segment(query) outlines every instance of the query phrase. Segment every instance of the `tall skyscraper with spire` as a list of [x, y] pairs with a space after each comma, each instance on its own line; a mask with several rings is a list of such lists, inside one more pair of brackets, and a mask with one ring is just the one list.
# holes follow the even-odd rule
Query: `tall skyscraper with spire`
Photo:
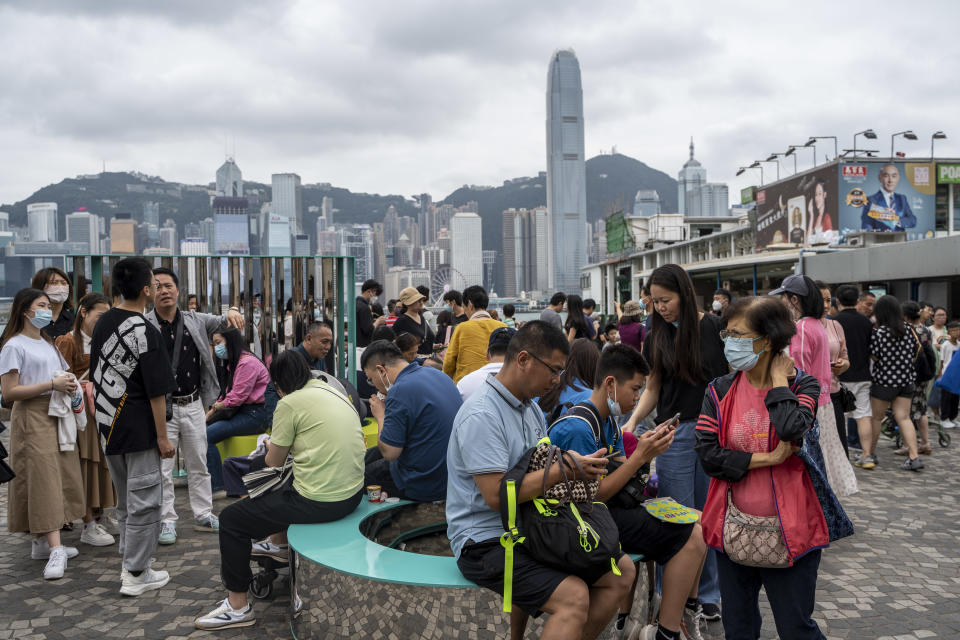
[[549, 289], [573, 293], [580, 293], [580, 271], [586, 260], [586, 244], [583, 237], [586, 221], [586, 189], [584, 143], [583, 99], [579, 62], [572, 50], [558, 50], [553, 56], [549, 65], [547, 84], [547, 115], [546, 122], [547, 144], [547, 200], [549, 239], [548, 245]]
[[243, 197], [243, 184], [242, 173], [232, 157], [228, 157], [224, 163], [216, 172], [216, 195], [230, 197]]
[[701, 189], [706, 183], [706, 170], [694, 157], [694, 144], [692, 136], [689, 147], [689, 158], [678, 174], [678, 203], [679, 213], [685, 214], [689, 216], [701, 216]]

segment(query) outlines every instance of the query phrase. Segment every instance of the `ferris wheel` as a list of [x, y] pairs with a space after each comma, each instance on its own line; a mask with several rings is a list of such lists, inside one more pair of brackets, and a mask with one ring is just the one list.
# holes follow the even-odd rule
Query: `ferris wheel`
[[430, 286], [431, 300], [435, 301], [440, 300], [445, 293], [454, 289], [461, 290], [465, 284], [465, 279], [461, 273], [448, 265], [443, 265], [435, 271], [432, 277]]

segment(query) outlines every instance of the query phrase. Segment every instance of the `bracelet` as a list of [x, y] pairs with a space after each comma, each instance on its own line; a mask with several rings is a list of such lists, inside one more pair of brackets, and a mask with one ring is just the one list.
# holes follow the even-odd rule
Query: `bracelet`
[[227, 310], [231, 311], [235, 311], [238, 313], [240, 313], [240, 311], [238, 307], [232, 306]]

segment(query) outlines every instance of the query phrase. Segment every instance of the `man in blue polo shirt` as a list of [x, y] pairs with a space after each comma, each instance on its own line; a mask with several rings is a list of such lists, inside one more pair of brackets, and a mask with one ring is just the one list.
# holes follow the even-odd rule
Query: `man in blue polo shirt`
[[361, 368], [379, 393], [370, 398], [371, 413], [380, 426], [378, 446], [368, 451], [366, 457], [365, 484], [380, 485], [389, 495], [424, 502], [445, 500], [447, 478], [446, 453], [453, 421], [462, 403], [460, 395], [452, 380], [439, 370], [407, 362], [397, 345], [385, 340], [378, 340], [367, 346], [361, 359]]

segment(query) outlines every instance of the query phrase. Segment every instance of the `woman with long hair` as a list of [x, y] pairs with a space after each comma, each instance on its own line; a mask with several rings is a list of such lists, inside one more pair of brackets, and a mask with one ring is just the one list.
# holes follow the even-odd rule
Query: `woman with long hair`
[[567, 297], [567, 317], [564, 328], [569, 342], [573, 343], [576, 340], [583, 338], [591, 338], [588, 326], [588, 321], [584, 313], [583, 306], [583, 301], [581, 297], [575, 294], [572, 294]]
[[828, 480], [836, 493], [841, 496], [854, 495], [858, 490], [856, 477], [839, 441], [834, 410], [830, 393], [832, 378], [830, 350], [827, 332], [820, 320], [824, 315], [824, 299], [814, 281], [806, 276], [794, 274], [786, 277], [778, 289], [771, 291], [770, 295], [778, 296], [790, 311], [796, 323], [797, 330], [790, 343], [789, 354], [799, 369], [814, 376], [818, 380], [820, 387], [816, 417], [819, 425], [820, 446], [823, 452]]
[[831, 375], [830, 395], [837, 428], [838, 436], [848, 460], [849, 456], [846, 427], [846, 419], [842, 407], [842, 388], [838, 376], [848, 370], [851, 364], [848, 355], [845, 335], [842, 325], [837, 321], [826, 316], [833, 299], [830, 287], [821, 281], [816, 281], [816, 285], [824, 302], [824, 310], [820, 318], [821, 323], [824, 327], [828, 338]]
[[870, 396], [872, 415], [872, 430], [870, 441], [866, 442], [862, 436], [863, 453], [858, 466], [869, 470], [876, 466], [876, 447], [880, 432], [882, 420], [888, 409], [892, 409], [893, 415], [908, 451], [908, 458], [902, 465], [901, 469], [915, 471], [925, 467], [919, 455], [916, 427], [909, 416], [916, 379], [915, 361], [922, 346], [914, 333], [904, 320], [901, 306], [897, 298], [889, 294], [878, 299], [874, 310], [877, 323], [870, 340], [870, 350], [872, 359]]
[[[670, 497], [688, 507], [702, 509], [707, 496], [709, 478], [704, 471], [695, 451], [695, 430], [707, 383], [729, 371], [720, 336], [720, 320], [716, 315], [703, 313], [689, 275], [679, 265], [667, 264], [655, 269], [647, 283], [653, 308], [650, 328], [645, 338], [643, 354], [651, 365], [651, 371], [637, 407], [625, 429], [631, 429], [656, 408], [655, 423], [660, 424], [678, 415], [680, 419], [673, 443], [656, 461], [660, 495]], [[699, 587], [699, 593], [705, 620], [718, 620], [720, 616], [716, 558], [714, 552], [708, 552]]]
[[809, 220], [807, 232], [807, 243], [811, 245], [820, 244], [829, 244], [837, 240], [837, 233], [833, 228], [831, 217], [827, 209], [826, 201], [828, 196], [825, 179], [817, 178], [813, 187], [813, 196], [808, 203], [808, 216]]
[[236, 329], [231, 328], [213, 333], [214, 354], [223, 364], [225, 374], [221, 383], [222, 394], [207, 413], [207, 464], [211, 477], [211, 486], [213, 491], [224, 489], [221, 454], [215, 444], [233, 436], [261, 434], [266, 430], [269, 418], [265, 405], [265, 392], [270, 379], [268, 371], [262, 362], [246, 348], [242, 334]]
[[87, 393], [92, 384], [88, 379], [90, 363], [90, 346], [94, 328], [101, 315], [110, 309], [110, 301], [100, 293], [89, 293], [80, 300], [73, 331], [58, 337], [55, 344], [69, 366], [67, 371], [75, 375], [85, 390], [87, 421], [87, 428], [79, 432], [77, 440], [85, 502], [84, 524], [80, 542], [94, 546], [110, 546], [116, 541], [100, 521], [104, 509], [117, 505], [117, 498], [96, 425], [95, 407], [91, 406], [92, 391]]
[[594, 341], [584, 338], [576, 340], [572, 343], [565, 367], [556, 386], [539, 399], [539, 404], [546, 416], [548, 425], [558, 418], [568, 407], [588, 399], [592, 393], [593, 381], [600, 357], [600, 351]]
[[75, 317], [72, 299], [73, 295], [72, 284], [67, 274], [60, 267], [52, 266], [41, 269], [33, 275], [30, 287], [34, 289], [42, 290], [48, 297], [53, 315], [52, 322], [44, 329], [44, 333], [54, 339], [73, 330]]
[[33, 535], [31, 558], [48, 560], [43, 573], [44, 580], [63, 578], [68, 558], [77, 556], [76, 548], [62, 546], [60, 534], [61, 526], [83, 516], [84, 504], [79, 457], [72, 443], [64, 443], [67, 450], [61, 450], [57, 418], [48, 414], [53, 392], [73, 395], [77, 386], [71, 376], [55, 373], [67, 370], [67, 364], [49, 337], [42, 332], [52, 320], [51, 302], [42, 290], [27, 288], [19, 291], [14, 298], [10, 311], [8, 323], [0, 339], [0, 383], [4, 400], [13, 403], [10, 425], [10, 464], [16, 476], [8, 483], [8, 532], [25, 532]]

